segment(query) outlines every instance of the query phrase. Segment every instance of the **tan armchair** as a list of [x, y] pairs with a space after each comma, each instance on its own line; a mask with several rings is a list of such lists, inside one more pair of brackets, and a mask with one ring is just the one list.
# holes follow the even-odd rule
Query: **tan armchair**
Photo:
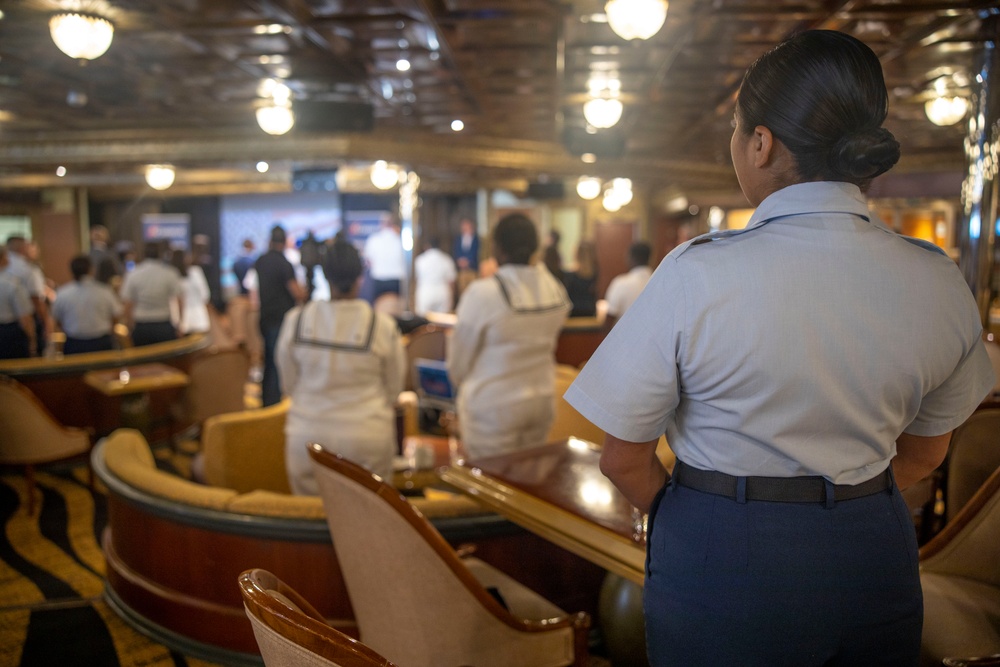
[[42, 403], [26, 388], [16, 381], [5, 376], [0, 376], [0, 465], [24, 466], [28, 493], [28, 515], [34, 514], [35, 498], [34, 466], [85, 454], [91, 449], [90, 433], [82, 429], [66, 427], [56, 421]]
[[[484, 667], [586, 665], [589, 618], [585, 613], [569, 615], [508, 576], [475, 558], [460, 558], [430, 523], [391, 487], [366, 470], [314, 444], [309, 446], [333, 541], [363, 642], [389, 659], [409, 667], [438, 667], [442, 665], [474, 665]], [[487, 589], [497, 590], [496, 599]]]
[[290, 494], [284, 458], [285, 436], [284, 430], [290, 399], [286, 398], [280, 403], [261, 409], [247, 410], [210, 417], [204, 424], [201, 441], [202, 449], [198, 465], [203, 481], [210, 485], [232, 489], [244, 493], [258, 489]]
[[444, 360], [446, 352], [446, 329], [433, 324], [427, 324], [414, 329], [409, 335], [406, 347], [407, 363], [407, 377], [404, 389], [415, 391], [417, 387], [415, 367], [415, 360], [420, 359]]
[[238, 579], [245, 608], [266, 667], [394, 667], [391, 663], [371, 649], [329, 625], [318, 611], [296, 591], [288, 586], [271, 573], [260, 568], [243, 572]]
[[921, 652], [921, 666], [940, 665], [945, 657], [980, 656], [994, 654], [1000, 646], [1000, 469], [998, 469], [939, 534], [920, 550], [921, 581], [924, 595], [924, 621]]
[[244, 400], [245, 386], [249, 376], [250, 364], [248, 354], [240, 348], [224, 349], [213, 348], [197, 355], [192, 361], [188, 374], [190, 382], [183, 395], [181, 410], [184, 419], [193, 424], [202, 425], [205, 420], [212, 416], [244, 410], [245, 406]]
[[560, 441], [572, 436], [599, 444], [603, 444], [605, 433], [573, 408], [563, 397], [566, 391], [579, 374], [579, 368], [559, 363], [556, 367], [555, 394], [555, 419], [546, 438], [546, 442]]
[[[565, 440], [571, 436], [601, 445], [604, 443], [605, 432], [593, 424], [571, 406], [563, 397], [566, 391], [579, 374], [579, 368], [559, 363], [556, 367], [555, 396], [555, 419], [546, 438], [546, 442], [555, 442]], [[672, 471], [676, 458], [669, 446], [665, 436], [661, 436], [657, 445], [656, 453], [661, 462], [668, 471]]]
[[1000, 408], [990, 408], [977, 410], [960, 426], [953, 433], [948, 453], [945, 510], [946, 521], [951, 521], [996, 469], [1000, 467]]

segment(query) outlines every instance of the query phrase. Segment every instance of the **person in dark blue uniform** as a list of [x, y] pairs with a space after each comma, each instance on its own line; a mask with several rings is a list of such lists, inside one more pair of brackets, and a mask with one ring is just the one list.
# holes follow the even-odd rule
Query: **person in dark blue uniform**
[[[922, 608], [915, 530], [899, 490], [927, 476], [945, 458], [951, 433], [975, 410], [994, 382], [976, 303], [957, 266], [933, 245], [896, 235], [871, 215], [863, 193], [873, 178], [891, 168], [899, 158], [899, 144], [882, 125], [887, 113], [887, 94], [878, 57], [861, 41], [836, 31], [807, 31], [766, 52], [746, 73], [737, 100], [731, 154], [742, 190], [756, 210], [746, 228], [699, 237], [672, 250], [565, 395], [579, 412], [607, 432], [600, 468], [640, 511], [649, 511], [644, 605], [648, 654], [652, 665], [828, 666], [917, 665], [920, 644]], [[671, 478], [655, 456], [656, 441], [664, 432], [678, 459]]]

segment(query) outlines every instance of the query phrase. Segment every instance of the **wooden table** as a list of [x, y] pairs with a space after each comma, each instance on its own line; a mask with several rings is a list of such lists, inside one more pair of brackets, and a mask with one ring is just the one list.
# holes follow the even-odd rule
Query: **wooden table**
[[190, 382], [188, 375], [174, 367], [161, 363], [150, 363], [138, 365], [128, 366], [118, 369], [91, 371], [84, 374], [84, 383], [109, 397], [147, 393], [152, 391], [176, 388], [187, 386]]
[[633, 538], [633, 507], [599, 470], [600, 447], [587, 441], [571, 438], [564, 441], [491, 458], [455, 463], [439, 472], [443, 480], [469, 494], [501, 515], [556, 544], [612, 572], [641, 585], [644, 577], [645, 545], [641, 538]]
[[84, 374], [83, 380], [86, 385], [111, 398], [121, 398], [120, 416], [122, 426], [133, 427], [143, 432], [147, 439], [151, 436], [149, 425], [149, 396], [150, 392], [186, 387], [190, 382], [189, 376], [181, 370], [163, 363], [148, 363], [112, 369], [90, 371]]

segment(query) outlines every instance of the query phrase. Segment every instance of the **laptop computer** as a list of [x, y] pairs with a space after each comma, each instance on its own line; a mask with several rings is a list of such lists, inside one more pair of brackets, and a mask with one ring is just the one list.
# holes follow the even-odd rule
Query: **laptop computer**
[[414, 360], [414, 365], [416, 376], [416, 390], [422, 407], [430, 407], [453, 412], [455, 408], [455, 392], [448, 376], [444, 361], [419, 358]]

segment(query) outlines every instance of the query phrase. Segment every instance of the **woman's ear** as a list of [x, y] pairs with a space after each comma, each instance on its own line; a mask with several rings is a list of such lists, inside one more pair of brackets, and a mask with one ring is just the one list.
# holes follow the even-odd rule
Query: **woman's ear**
[[772, 160], [774, 148], [774, 138], [770, 130], [766, 126], [759, 125], [754, 128], [754, 133], [752, 138], [754, 155], [754, 166], [760, 168], [768, 165]]

